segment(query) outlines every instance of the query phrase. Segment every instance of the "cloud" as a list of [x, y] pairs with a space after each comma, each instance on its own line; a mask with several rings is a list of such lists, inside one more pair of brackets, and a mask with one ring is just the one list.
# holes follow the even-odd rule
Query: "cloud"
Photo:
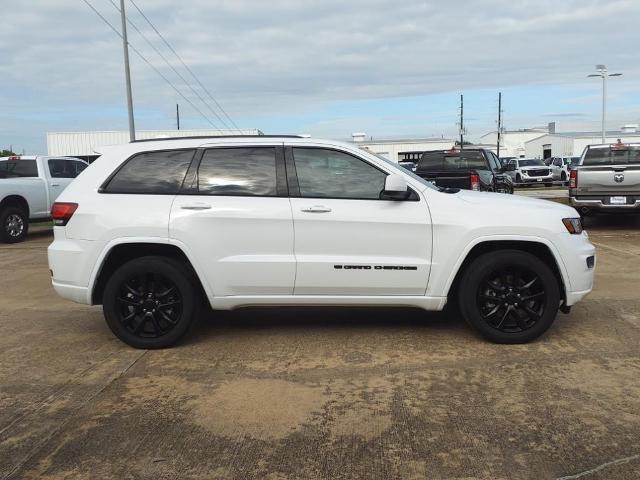
[[[456, 0], [452, 1], [384, 0], [353, 1], [335, 0], [188, 0], [181, 2], [166, 0], [135, 0], [238, 124], [245, 118], [269, 123], [278, 116], [310, 114], [337, 102], [431, 95], [477, 89], [492, 89], [523, 85], [568, 85], [584, 81], [597, 62], [625, 71], [619, 84], [627, 84], [640, 73], [637, 59], [639, 2], [632, 0], [568, 0], [561, 2], [546, 0]], [[126, 128], [121, 40], [80, 0], [34, 0], [30, 2], [11, 2], [11, 13], [0, 31], [0, 56], [3, 60], [0, 124], [0, 142], [9, 142], [9, 131], [25, 138], [43, 136], [43, 128], [55, 130]], [[132, 53], [134, 100], [141, 128], [170, 124], [177, 100], [185, 115], [207, 127], [194, 110]], [[131, 28], [130, 40], [205, 113], [209, 112]], [[170, 58], [167, 50], [128, 1], [129, 18]], [[119, 14], [107, 0], [89, 0], [118, 28]], [[27, 132], [29, 115], [34, 119], [32, 132]], [[341, 119], [335, 126], [344, 129], [349, 122]], [[19, 112], [26, 120], [14, 122]], [[325, 125], [322, 132], [331, 132], [331, 126]]]

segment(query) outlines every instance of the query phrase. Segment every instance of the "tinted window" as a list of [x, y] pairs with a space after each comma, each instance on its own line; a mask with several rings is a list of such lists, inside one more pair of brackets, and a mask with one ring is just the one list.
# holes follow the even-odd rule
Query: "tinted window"
[[245, 196], [276, 196], [277, 192], [276, 185], [276, 171], [275, 148], [269, 147], [257, 147], [255, 148], [219, 148], [206, 151], [199, 166], [198, 175], [198, 188], [200, 193], [210, 195]]
[[640, 163], [640, 147], [623, 145], [619, 146], [616, 145], [612, 147], [598, 148], [589, 148], [586, 152], [582, 165], [609, 165], [633, 163]]
[[336, 198], [365, 199], [379, 199], [385, 183], [386, 174], [362, 160], [351, 155], [333, 150], [308, 148], [294, 148], [293, 150], [301, 197]]
[[0, 161], [0, 178], [32, 177], [38, 177], [37, 165], [35, 160], [19, 160]]
[[85, 163], [73, 160], [63, 159], [50, 159], [48, 162], [49, 171], [52, 178], [76, 178], [87, 166]]
[[195, 150], [182, 150], [180, 151], [162, 151], [142, 153], [130, 158], [117, 172], [109, 182], [105, 189], [105, 192], [116, 193], [175, 194], [179, 191]]
[[418, 166], [418, 170], [460, 170], [477, 169], [486, 170], [487, 167], [485, 159], [481, 151], [463, 150], [448, 150], [446, 151], [439, 151], [425, 152], [422, 157]]

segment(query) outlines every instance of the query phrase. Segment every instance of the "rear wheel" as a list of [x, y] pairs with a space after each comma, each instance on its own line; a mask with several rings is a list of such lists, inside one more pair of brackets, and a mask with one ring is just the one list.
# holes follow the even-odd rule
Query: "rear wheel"
[[103, 295], [103, 310], [108, 326], [119, 339], [131, 346], [137, 348], [153, 349], [171, 346], [180, 340], [187, 332], [196, 319], [199, 302], [198, 288], [192, 274], [182, 263], [167, 257], [150, 256], [131, 260], [116, 270], [106, 283]]
[[6, 207], [0, 214], [0, 240], [5, 243], [15, 243], [24, 241], [27, 235], [29, 226], [29, 219], [27, 214], [22, 209], [15, 207]]
[[518, 174], [520, 173], [516, 174], [516, 183], [520, 184], [522, 182], [522, 178], [520, 174]]
[[516, 250], [504, 250], [485, 254], [474, 260], [464, 273], [460, 282], [459, 303], [461, 312], [466, 321], [485, 338], [496, 343], [526, 343], [542, 335], [552, 324], [559, 308], [560, 298], [558, 281], [552, 271], [542, 260], [531, 254]]

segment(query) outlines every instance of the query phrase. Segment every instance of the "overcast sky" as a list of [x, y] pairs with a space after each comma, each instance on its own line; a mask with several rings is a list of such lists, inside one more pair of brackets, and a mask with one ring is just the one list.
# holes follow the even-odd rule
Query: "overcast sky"
[[[503, 91], [506, 128], [524, 128], [556, 121], [560, 130], [599, 129], [601, 85], [597, 79], [586, 79], [596, 63], [606, 63], [611, 71], [622, 71], [624, 76], [609, 81], [608, 127], [640, 122], [639, 0], [457, 0], [443, 1], [391, 0], [246, 0], [134, 0], [239, 126], [260, 129], [267, 133], [302, 133], [342, 139], [359, 130], [375, 137], [455, 136], [460, 92], [465, 94], [465, 114], [470, 138], [475, 139], [495, 127], [498, 91]], [[121, 41], [82, 0], [1, 0], [4, 14], [0, 37], [0, 147], [46, 154], [46, 131], [125, 130], [127, 125]], [[183, 128], [207, 128], [211, 125], [148, 66], [131, 51], [134, 102], [137, 129], [174, 128], [176, 102], [181, 104]], [[223, 125], [131, 27], [130, 42], [216, 124]], [[128, 16], [187, 80], [192, 79], [128, 0]], [[119, 14], [109, 0], [88, 0], [119, 30]]]

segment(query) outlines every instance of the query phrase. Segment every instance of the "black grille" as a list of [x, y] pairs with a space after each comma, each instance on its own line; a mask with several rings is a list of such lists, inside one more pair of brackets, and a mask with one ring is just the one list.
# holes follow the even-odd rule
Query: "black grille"
[[547, 169], [537, 169], [533, 170], [528, 170], [527, 172], [529, 176], [545, 176], [549, 174], [549, 170]]

